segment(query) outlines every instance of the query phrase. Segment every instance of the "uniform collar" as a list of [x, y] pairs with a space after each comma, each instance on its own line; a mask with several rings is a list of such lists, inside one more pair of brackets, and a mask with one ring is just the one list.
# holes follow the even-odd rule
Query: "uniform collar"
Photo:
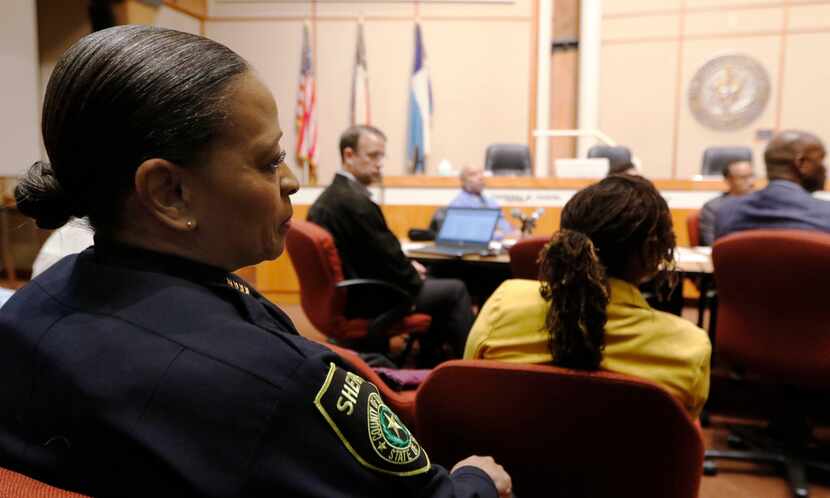
[[649, 308], [649, 305], [636, 286], [626, 281], [611, 277], [609, 278], [610, 292], [610, 303], [616, 304], [627, 305], [639, 308]]
[[95, 236], [94, 254], [97, 261], [103, 264], [126, 267], [138, 270], [170, 275], [209, 287], [216, 286], [224, 288], [228, 287], [242, 294], [251, 294], [251, 289], [242, 279], [224, 269], [179, 256], [136, 247]]

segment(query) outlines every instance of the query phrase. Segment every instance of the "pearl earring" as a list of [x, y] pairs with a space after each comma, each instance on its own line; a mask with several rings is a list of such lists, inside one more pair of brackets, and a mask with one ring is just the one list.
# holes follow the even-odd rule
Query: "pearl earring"
[[187, 220], [186, 225], [186, 227], [190, 230], [192, 230], [195, 226], [195, 225], [194, 221], [190, 220]]

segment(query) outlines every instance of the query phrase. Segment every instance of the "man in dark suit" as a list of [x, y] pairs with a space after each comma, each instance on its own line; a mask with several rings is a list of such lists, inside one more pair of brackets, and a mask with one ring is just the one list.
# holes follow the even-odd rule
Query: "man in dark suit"
[[745, 195], [753, 191], [755, 176], [751, 162], [746, 161], [737, 161], [727, 164], [722, 173], [728, 187], [727, 191], [705, 203], [700, 212], [700, 225], [699, 232], [701, 246], [709, 246], [713, 245], [715, 234], [715, 222], [718, 211], [724, 202], [728, 199]]
[[830, 203], [813, 197], [812, 192], [822, 190], [826, 179], [826, 170], [823, 163], [826, 153], [825, 147], [819, 138], [812, 134], [802, 131], [788, 130], [776, 134], [767, 146], [764, 155], [769, 183], [766, 188], [742, 197], [726, 200], [718, 211], [715, 232], [716, 238], [738, 231], [754, 229], [797, 229], [826, 232], [830, 233]]
[[[428, 278], [426, 268], [414, 261], [409, 261], [403, 253], [399, 241], [389, 228], [380, 207], [372, 201], [368, 185], [380, 180], [385, 151], [386, 136], [378, 129], [368, 126], [352, 126], [341, 135], [339, 144], [342, 166], [330, 184], [312, 205], [307, 218], [329, 231], [334, 238], [346, 278], [369, 278], [378, 279], [397, 285], [414, 297], [416, 311], [432, 315], [432, 327], [421, 340], [421, 352], [418, 363], [422, 366], [432, 366], [439, 357], [439, 350], [443, 343], [449, 344], [455, 357], [460, 358], [473, 320], [470, 297], [464, 284], [461, 280]], [[367, 302], [382, 296], [367, 296]]]

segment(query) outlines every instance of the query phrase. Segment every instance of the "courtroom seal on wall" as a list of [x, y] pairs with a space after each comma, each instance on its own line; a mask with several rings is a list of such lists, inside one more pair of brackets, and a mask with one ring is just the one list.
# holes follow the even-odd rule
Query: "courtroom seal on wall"
[[716, 57], [708, 61], [697, 70], [691, 81], [688, 96], [690, 108], [696, 120], [705, 126], [718, 130], [735, 130], [746, 126], [759, 117], [767, 105], [770, 94], [770, 80], [766, 69], [756, 60], [750, 56], [739, 54], [729, 54]]

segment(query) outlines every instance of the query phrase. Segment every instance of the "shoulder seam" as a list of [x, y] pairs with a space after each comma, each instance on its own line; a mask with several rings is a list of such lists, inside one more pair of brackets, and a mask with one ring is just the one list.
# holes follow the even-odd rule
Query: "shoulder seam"
[[[37, 282], [33, 281], [51, 300], [72, 311], [55, 322], [59, 321], [73, 314], [83, 314], [94, 316], [109, 318], [121, 322], [148, 333], [163, 340], [179, 346], [184, 350], [190, 351], [200, 356], [207, 358], [216, 362], [240, 371], [273, 387], [281, 391], [283, 390], [282, 386], [275, 384], [269, 380], [253, 372], [238, 365], [229, 363], [226, 361], [204, 352], [196, 350], [146, 327], [119, 316], [105, 313], [97, 313], [71, 306], [57, 298]], [[56, 324], [52, 324], [50, 328]]]

